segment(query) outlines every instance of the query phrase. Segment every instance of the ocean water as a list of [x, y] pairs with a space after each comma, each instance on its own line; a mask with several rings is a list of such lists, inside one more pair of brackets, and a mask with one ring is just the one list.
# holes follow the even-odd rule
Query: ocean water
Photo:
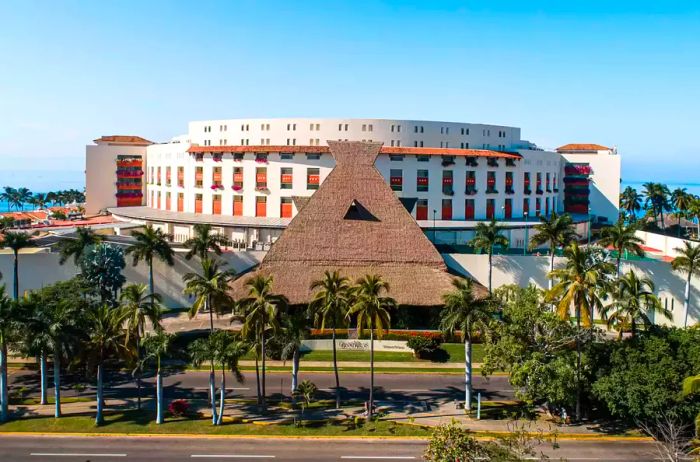
[[[670, 191], [672, 191], [678, 188], [685, 188], [688, 193], [700, 196], [700, 183], [665, 183], [668, 187]], [[635, 188], [640, 195], [643, 191], [643, 184], [647, 181], [641, 181], [637, 182], [621, 182], [621, 191], [625, 189], [628, 186]]]

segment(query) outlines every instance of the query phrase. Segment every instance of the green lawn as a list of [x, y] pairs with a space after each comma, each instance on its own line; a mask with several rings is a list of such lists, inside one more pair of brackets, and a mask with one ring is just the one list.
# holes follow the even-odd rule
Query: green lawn
[[368, 423], [361, 423], [357, 428], [354, 419], [336, 423], [316, 422], [307, 422], [301, 428], [291, 424], [258, 425], [250, 423], [226, 423], [220, 427], [212, 426], [209, 418], [168, 418], [164, 424], [156, 426], [154, 414], [135, 410], [105, 415], [105, 425], [95, 427], [93, 416], [68, 416], [57, 419], [50, 417], [21, 418], [0, 425], [0, 432], [86, 433], [173, 434], [245, 435], [266, 436], [339, 436], [347, 437], [366, 436], [403, 436], [426, 437], [430, 436], [430, 430], [425, 427], [399, 424], [383, 421]]

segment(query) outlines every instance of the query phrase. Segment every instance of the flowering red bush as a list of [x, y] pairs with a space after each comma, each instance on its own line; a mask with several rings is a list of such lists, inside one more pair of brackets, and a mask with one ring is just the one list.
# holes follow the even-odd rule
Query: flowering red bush
[[187, 413], [189, 408], [189, 404], [186, 400], [182, 399], [172, 400], [168, 407], [170, 414], [176, 417], [179, 417]]

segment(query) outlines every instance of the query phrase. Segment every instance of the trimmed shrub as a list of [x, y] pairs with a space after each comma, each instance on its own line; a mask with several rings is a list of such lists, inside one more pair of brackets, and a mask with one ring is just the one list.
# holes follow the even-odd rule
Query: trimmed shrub
[[414, 350], [414, 355], [418, 358], [429, 358], [433, 356], [440, 347], [441, 340], [434, 337], [416, 336], [412, 336], [407, 342], [408, 347]]
[[186, 400], [182, 399], [172, 400], [168, 407], [168, 410], [170, 414], [176, 417], [180, 417], [186, 414], [189, 409], [189, 404]]

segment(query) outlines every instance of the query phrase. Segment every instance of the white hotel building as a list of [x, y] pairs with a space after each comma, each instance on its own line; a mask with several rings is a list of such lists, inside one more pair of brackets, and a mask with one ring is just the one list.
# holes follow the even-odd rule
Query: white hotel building
[[523, 247], [525, 228], [535, 224], [537, 215], [568, 211], [585, 227], [589, 220], [613, 221], [617, 218], [621, 162], [615, 150], [595, 144], [570, 144], [549, 152], [521, 139], [520, 128], [482, 124], [380, 119], [233, 119], [190, 122], [188, 133], [165, 143], [154, 143], [136, 136], [105, 136], [86, 148], [86, 177], [87, 214], [105, 210], [122, 220], [153, 224], [174, 235], [175, 241], [186, 240], [194, 223], [211, 223], [230, 239], [248, 247], [263, 247], [274, 241], [303, 204], [303, 198], [311, 196], [335, 165], [325, 141], [330, 140], [383, 142], [383, 148], [375, 166], [430, 238], [437, 242], [462, 243], [469, 239], [476, 222], [495, 218], [510, 229], [511, 247]]

